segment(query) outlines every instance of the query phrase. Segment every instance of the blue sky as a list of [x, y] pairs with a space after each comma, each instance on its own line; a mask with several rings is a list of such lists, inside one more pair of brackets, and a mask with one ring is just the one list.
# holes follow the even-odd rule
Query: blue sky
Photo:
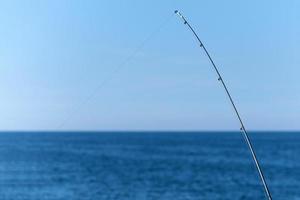
[[[223, 129], [234, 130], [240, 127], [228, 100], [209, 62], [191, 34], [177, 17], [172, 14], [178, 8], [189, 20], [207, 47], [219, 68], [234, 98], [248, 129], [275, 130], [295, 130], [300, 128], [300, 83], [299, 79], [300, 51], [300, 2], [295, 0], [285, 1], [237, 1], [181, 1], [177, 0], [151, 1], [120, 1], [115, 0], [87, 1], [57, 0], [53, 1], [11, 1], [1, 2], [0, 11], [0, 130], [86, 130], [219, 130]], [[137, 53], [133, 54], [141, 43], [166, 20], [165, 25], [151, 37]], [[114, 70], [121, 65], [119, 72], [113, 74]], [[101, 88], [102, 81], [110, 79]]]

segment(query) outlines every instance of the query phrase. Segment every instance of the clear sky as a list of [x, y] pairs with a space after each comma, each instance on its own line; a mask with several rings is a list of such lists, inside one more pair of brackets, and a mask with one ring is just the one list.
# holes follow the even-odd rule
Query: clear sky
[[[287, 0], [219, 1], [215, 0], [203, 1], [158, 0], [146, 1], [121, 0], [77, 1], [73, 0], [35, 1], [13, 1], [0, 2], [0, 130], [52, 130], [61, 129], [84, 130], [202, 130], [239, 129], [239, 125], [228, 100], [209, 62], [189, 31], [173, 13], [178, 8], [189, 20], [207, 47], [219, 68], [234, 98], [248, 129], [278, 130], [287, 129], [291, 130], [300, 129], [300, 21], [300, 0]], [[154, 35], [144, 43], [143, 42], [154, 30]], [[137, 53], [133, 54], [142, 43], [144, 44]], [[117, 73], [113, 73], [118, 66], [122, 66]], [[157, 31], [159, 26], [166, 21], [165, 25]], [[102, 87], [103, 80], [108, 80]]]

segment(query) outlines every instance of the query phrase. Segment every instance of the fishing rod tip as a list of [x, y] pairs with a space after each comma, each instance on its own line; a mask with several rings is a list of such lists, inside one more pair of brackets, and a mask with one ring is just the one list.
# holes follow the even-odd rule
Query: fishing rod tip
[[183, 17], [183, 15], [177, 10], [175, 10], [174, 13], [181, 17], [182, 19]]

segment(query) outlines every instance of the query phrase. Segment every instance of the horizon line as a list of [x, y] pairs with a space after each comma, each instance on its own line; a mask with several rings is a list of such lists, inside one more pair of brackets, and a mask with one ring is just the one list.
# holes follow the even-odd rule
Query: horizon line
[[[33, 130], [25, 129], [23, 130], [20, 129], [16, 130], [0, 130], [0, 133], [9, 132], [96, 132], [103, 133], [108, 132], [106, 133], [113, 132], [200, 132], [241, 132], [240, 130], [224, 129], [225, 130], [218, 129], [214, 130], [210, 129], [188, 130], [181, 129], [183, 130], [175, 130], [169, 129], [171, 130], [163, 129], [114, 129], [110, 129], [104, 130], [106, 129], [101, 130], [93, 129], [79, 129], [73, 130], [75, 129], [63, 130], [47, 130], [43, 129], [39, 130]], [[248, 132], [300, 132], [300, 128], [299, 130], [295, 129], [279, 129], [275, 130], [269, 129], [248, 129]]]

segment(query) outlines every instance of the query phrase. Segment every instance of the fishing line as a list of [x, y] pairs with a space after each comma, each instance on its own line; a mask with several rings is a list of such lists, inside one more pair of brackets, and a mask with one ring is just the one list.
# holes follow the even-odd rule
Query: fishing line
[[222, 84], [222, 85], [225, 90], [228, 97], [230, 101], [241, 126], [240, 130], [242, 131], [245, 141], [248, 146], [251, 153], [253, 159], [264, 189], [266, 196], [268, 200], [272, 200], [271, 194], [269, 190], [268, 186], [263, 173], [256, 155], [252, 144], [249, 137], [239, 113], [232, 98], [226, 85], [218, 69], [211, 57], [206, 48], [192, 27], [185, 18], [180, 12], [176, 10], [175, 13], [176, 14], [183, 20], [184, 24], [188, 26], [188, 27], [196, 38], [199, 43], [201, 48], [204, 50], [212, 65], [216, 73], [217, 73], [218, 79]]
[[152, 31], [137, 47], [125, 60], [115, 67], [113, 71], [111, 72], [109, 76], [108, 76], [100, 82], [98, 86], [93, 90], [91, 92], [86, 98], [69, 113], [68, 113], [66, 118], [57, 126], [57, 130], [62, 128], [70, 121], [72, 117], [79, 113], [80, 109], [85, 106], [88, 102], [92, 100], [100, 89], [102, 89], [105, 85], [106, 84], [113, 79], [115, 75], [119, 73], [121, 69], [133, 59], [145, 46], [150, 40], [154, 38], [154, 36], [164, 28], [169, 22], [173, 17], [173, 15], [167, 17], [163, 22], [159, 24], [159, 26]]

